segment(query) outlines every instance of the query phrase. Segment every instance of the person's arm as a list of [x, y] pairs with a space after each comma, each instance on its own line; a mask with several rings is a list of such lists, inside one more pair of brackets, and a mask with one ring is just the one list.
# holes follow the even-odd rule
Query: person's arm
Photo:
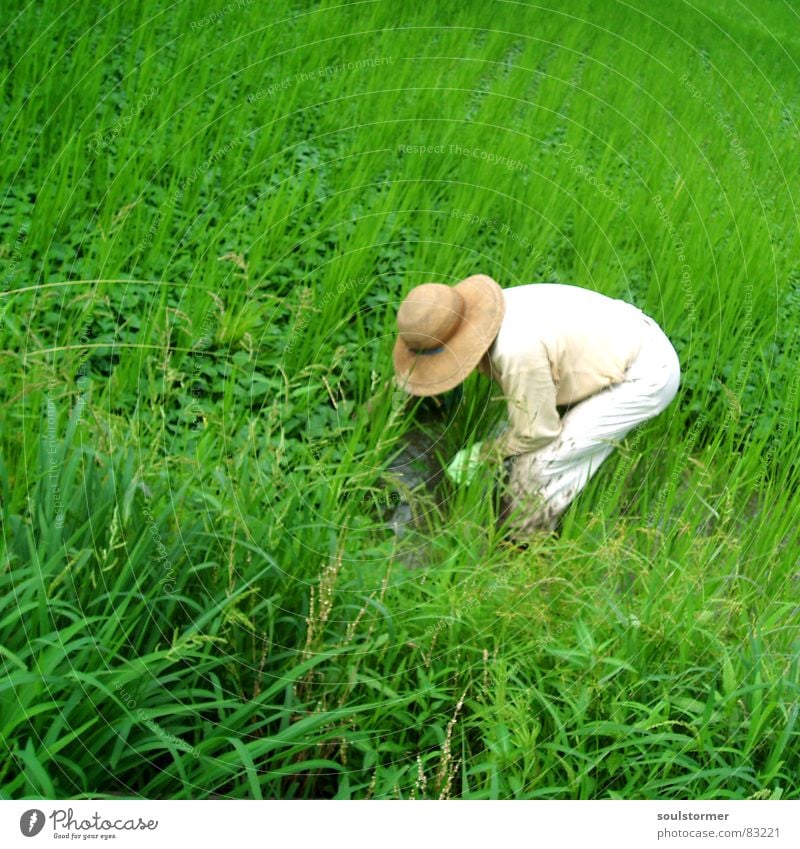
[[556, 405], [557, 390], [553, 380], [547, 351], [543, 347], [537, 358], [527, 357], [523, 368], [504, 373], [494, 372], [507, 400], [509, 424], [508, 428], [498, 436], [471, 445], [459, 451], [445, 469], [446, 475], [456, 483], [470, 483], [479, 472], [482, 464], [495, 462], [499, 463], [509, 457], [534, 451], [548, 444], [560, 434], [562, 425]]
[[499, 455], [500, 459], [537, 450], [550, 442], [560, 434], [562, 424], [556, 405], [556, 388], [546, 354], [538, 361], [522, 368], [502, 375], [501, 384], [508, 403], [509, 427], [502, 435], [484, 446], [485, 455]]

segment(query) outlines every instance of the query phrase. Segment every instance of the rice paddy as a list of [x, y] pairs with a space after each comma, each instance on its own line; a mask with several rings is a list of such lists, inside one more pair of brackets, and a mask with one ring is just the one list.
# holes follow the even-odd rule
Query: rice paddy
[[[6, 2], [2, 12], [2, 111], [0, 497], [2, 501], [0, 783], [3, 798], [256, 798], [795, 799], [800, 791], [798, 495], [800, 344], [798, 13], [793, 4], [762, 2], [446, 2], [431, 4], [288, 2], [62, 4]], [[571, 283], [633, 302], [662, 325], [682, 359], [682, 388], [666, 412], [630, 434], [567, 511], [559, 536], [536, 537], [525, 551], [506, 544], [497, 523], [493, 468], [462, 487], [398, 473], [398, 457], [421, 432], [437, 467], [502, 421], [504, 406], [478, 374], [440, 403], [405, 403], [389, 385], [396, 308], [412, 285], [455, 281], [480, 271], [507, 287], [540, 281]]]

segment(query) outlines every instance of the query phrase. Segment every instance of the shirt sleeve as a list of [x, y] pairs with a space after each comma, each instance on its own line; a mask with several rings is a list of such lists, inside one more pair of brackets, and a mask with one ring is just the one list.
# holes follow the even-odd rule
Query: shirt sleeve
[[542, 363], [530, 366], [502, 375], [501, 383], [508, 405], [510, 428], [496, 441], [503, 458], [537, 450], [552, 441], [560, 434], [562, 425], [556, 404], [557, 391], [546, 356]]

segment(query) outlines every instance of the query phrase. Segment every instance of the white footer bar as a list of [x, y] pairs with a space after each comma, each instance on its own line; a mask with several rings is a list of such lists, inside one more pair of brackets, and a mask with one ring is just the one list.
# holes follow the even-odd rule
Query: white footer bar
[[748, 847], [800, 848], [800, 801], [682, 802], [634, 801], [417, 801], [144, 801], [28, 801], [0, 801], [0, 847], [81, 844], [148, 847], [224, 847], [228, 849], [250, 846], [327, 849], [423, 849], [428, 847], [498, 849], [510, 845], [517, 847], [586, 846], [595, 849], [710, 846], [744, 849]]

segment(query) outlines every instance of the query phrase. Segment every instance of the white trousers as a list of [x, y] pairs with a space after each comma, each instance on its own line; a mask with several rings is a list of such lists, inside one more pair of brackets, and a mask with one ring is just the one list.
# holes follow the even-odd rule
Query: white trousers
[[537, 531], [555, 529], [559, 518], [623, 437], [637, 425], [661, 413], [675, 397], [680, 381], [680, 363], [673, 346], [655, 321], [643, 314], [646, 330], [641, 352], [627, 370], [625, 381], [607, 388], [575, 405], [562, 417], [562, 432], [553, 442], [536, 451], [516, 456], [513, 460], [509, 482], [509, 496], [503, 513], [509, 517], [509, 529], [513, 538], [519, 541]]

